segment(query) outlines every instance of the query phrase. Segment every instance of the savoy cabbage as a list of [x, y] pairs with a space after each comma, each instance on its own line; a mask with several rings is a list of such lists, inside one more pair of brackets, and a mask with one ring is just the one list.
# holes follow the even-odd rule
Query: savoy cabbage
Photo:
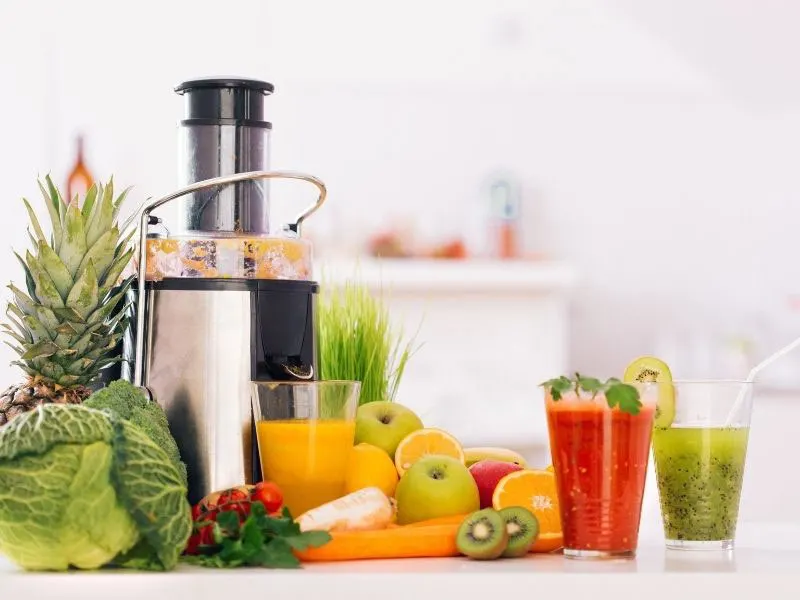
[[185, 479], [173, 459], [136, 425], [111, 413], [77, 405], [49, 404], [19, 416], [0, 430], [0, 551], [24, 569], [37, 570], [95, 569], [106, 565], [154, 570], [168, 570], [174, 568], [191, 532], [191, 519]]

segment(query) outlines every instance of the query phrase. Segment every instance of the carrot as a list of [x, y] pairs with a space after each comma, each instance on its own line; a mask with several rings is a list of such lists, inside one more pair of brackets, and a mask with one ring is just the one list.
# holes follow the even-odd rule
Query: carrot
[[310, 562], [405, 558], [451, 557], [459, 555], [455, 539], [460, 524], [443, 524], [423, 527], [404, 526], [371, 531], [343, 531], [331, 533], [332, 540], [318, 548], [311, 548], [296, 554], [301, 561]]
[[452, 524], [461, 524], [470, 514], [461, 514], [452, 516], [434, 518], [405, 525], [400, 525], [394, 522], [388, 524], [385, 528], [414, 528]]
[[470, 514], [461, 514], [452, 516], [440, 517], [426, 520], [406, 525], [402, 527], [414, 528], [431, 526], [453, 524], [460, 525]]

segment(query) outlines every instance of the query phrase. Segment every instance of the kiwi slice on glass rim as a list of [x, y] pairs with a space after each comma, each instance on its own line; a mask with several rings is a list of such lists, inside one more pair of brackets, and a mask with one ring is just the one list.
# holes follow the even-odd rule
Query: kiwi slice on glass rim
[[624, 383], [644, 383], [653, 382], [661, 384], [658, 389], [658, 399], [654, 422], [656, 428], [669, 428], [675, 418], [675, 397], [674, 388], [671, 384], [673, 380], [671, 372], [667, 364], [658, 358], [647, 356], [642, 356], [632, 361], [625, 370], [623, 377]]

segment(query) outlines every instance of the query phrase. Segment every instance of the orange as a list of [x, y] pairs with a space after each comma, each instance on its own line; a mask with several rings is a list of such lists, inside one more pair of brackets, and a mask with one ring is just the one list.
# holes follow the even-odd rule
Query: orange
[[376, 487], [389, 497], [393, 497], [398, 480], [398, 474], [390, 457], [381, 448], [365, 443], [354, 445], [350, 452], [345, 478], [345, 495], [369, 487]]
[[536, 541], [530, 550], [530, 552], [539, 553], [549, 553], [561, 549], [563, 546], [563, 535], [560, 533], [548, 533], [539, 535]]
[[395, 466], [401, 477], [416, 461], [425, 456], [432, 455], [442, 455], [452, 457], [464, 464], [465, 458], [461, 444], [453, 436], [442, 430], [434, 428], [424, 428], [412, 432], [401, 441], [395, 452]]
[[554, 468], [552, 464], [546, 467], [546, 471], [553, 473], [554, 473]]
[[554, 473], [546, 470], [522, 470], [505, 475], [498, 483], [492, 497], [493, 508], [497, 510], [514, 506], [520, 506], [532, 511], [538, 519], [540, 527], [540, 536], [531, 551], [545, 552], [554, 550], [562, 546], [562, 532], [555, 478]]

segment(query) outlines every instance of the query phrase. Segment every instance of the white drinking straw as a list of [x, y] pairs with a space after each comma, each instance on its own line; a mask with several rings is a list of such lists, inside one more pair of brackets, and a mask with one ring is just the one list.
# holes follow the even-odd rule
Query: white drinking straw
[[760, 371], [800, 346], [800, 337], [789, 344], [771, 355], [755, 366], [749, 373], [745, 383], [742, 388], [726, 420], [726, 425], [730, 425], [734, 417], [743, 404], [749, 385], [753, 383], [756, 377]]

